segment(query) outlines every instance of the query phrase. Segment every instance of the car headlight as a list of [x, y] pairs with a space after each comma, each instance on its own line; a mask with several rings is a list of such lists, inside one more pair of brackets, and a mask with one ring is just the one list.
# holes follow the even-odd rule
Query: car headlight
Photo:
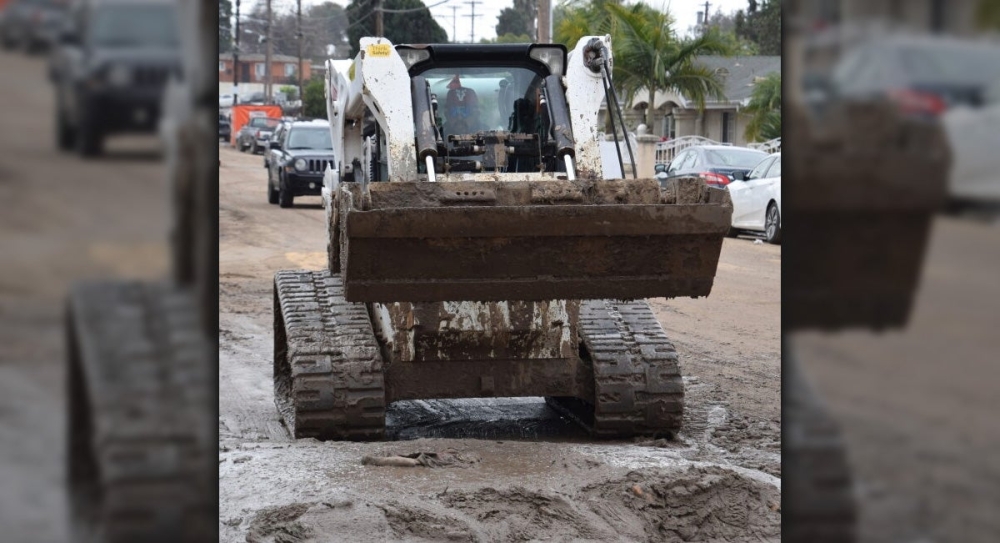
[[305, 171], [307, 168], [307, 163], [305, 159], [299, 158], [294, 161], [294, 168], [299, 171]]
[[107, 71], [107, 80], [111, 85], [118, 86], [127, 86], [131, 81], [131, 71], [127, 66], [119, 65], [114, 65]]

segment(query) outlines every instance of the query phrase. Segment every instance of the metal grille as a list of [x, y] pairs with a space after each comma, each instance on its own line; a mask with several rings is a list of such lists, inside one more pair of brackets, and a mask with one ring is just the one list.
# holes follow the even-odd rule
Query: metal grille
[[164, 67], [137, 67], [134, 71], [134, 78], [136, 86], [161, 86], [165, 84], [169, 77], [169, 69]]
[[334, 164], [332, 160], [322, 159], [309, 159], [309, 173], [324, 173], [327, 167], [327, 166], [334, 167]]

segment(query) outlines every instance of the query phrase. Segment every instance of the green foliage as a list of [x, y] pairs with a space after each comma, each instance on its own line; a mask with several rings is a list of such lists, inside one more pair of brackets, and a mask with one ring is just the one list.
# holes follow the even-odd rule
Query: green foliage
[[304, 86], [303, 93], [303, 115], [307, 118], [326, 118], [325, 93], [324, 81], [317, 79], [312, 79]]
[[604, 7], [612, 17], [618, 38], [612, 42], [615, 51], [614, 80], [624, 93], [627, 102], [631, 102], [642, 88], [648, 92], [647, 106], [643, 116], [643, 123], [647, 123], [649, 109], [656, 91], [677, 91], [703, 108], [707, 99], [725, 100], [724, 85], [719, 75], [709, 68], [695, 63], [695, 58], [702, 55], [729, 55], [732, 51], [728, 44], [713, 30], [691, 39], [679, 39], [672, 29], [673, 20], [669, 14], [650, 9], [643, 4], [628, 6], [609, 4]]
[[761, 55], [781, 55], [781, 0], [748, 0], [748, 8], [744, 13], [743, 9], [737, 14], [735, 30], [737, 37], [747, 40], [756, 44]]
[[[448, 43], [447, 32], [437, 23], [421, 0], [383, 0], [382, 5], [385, 10], [415, 10], [402, 13], [384, 12], [383, 17], [384, 36], [394, 44], [413, 43]], [[355, 57], [359, 50], [360, 37], [375, 36], [375, 21], [374, 0], [352, 0], [346, 9], [349, 22], [348, 37], [351, 49], [350, 56]]]
[[533, 0], [514, 0], [513, 6], [503, 9], [499, 15], [496, 30], [497, 36], [501, 36], [506, 34], [519, 35], [526, 35], [530, 38], [524, 42], [533, 42], [536, 34], [537, 3]]
[[232, 51], [233, 37], [231, 18], [233, 14], [233, 8], [231, 0], [219, 0], [219, 37], [218, 46], [220, 54], [230, 53]]
[[737, 18], [745, 18], [741, 11], [728, 14], [718, 11], [709, 18], [708, 25], [718, 33], [720, 38], [727, 43], [734, 55], [745, 56], [752, 56], [761, 54], [758, 44], [745, 38], [741, 37], [736, 34]]
[[298, 86], [287, 85], [279, 87], [279, 91], [283, 93], [287, 96], [289, 100], [294, 100], [298, 99]]
[[479, 43], [484, 44], [501, 44], [524, 43], [532, 43], [532, 38], [526, 34], [517, 35], [508, 33], [500, 35], [496, 38], [490, 39], [485, 38], [481, 39]]
[[982, 29], [1000, 30], [1000, 0], [980, 0], [977, 10], [977, 14], [976, 19]]
[[781, 72], [775, 72], [755, 82], [748, 105], [743, 109], [743, 113], [751, 115], [745, 131], [745, 136], [748, 141], [764, 141], [781, 136]]

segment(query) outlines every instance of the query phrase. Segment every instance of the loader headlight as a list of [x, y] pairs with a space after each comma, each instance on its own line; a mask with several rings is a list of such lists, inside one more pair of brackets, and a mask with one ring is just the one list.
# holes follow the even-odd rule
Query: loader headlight
[[566, 56], [567, 56], [566, 50], [563, 45], [543, 44], [535, 44], [530, 47], [529, 52], [529, 57], [546, 65], [549, 69], [552, 75], [565, 75]]
[[305, 159], [300, 158], [295, 160], [293, 164], [294, 168], [298, 171], [305, 171], [307, 168], [307, 163]]

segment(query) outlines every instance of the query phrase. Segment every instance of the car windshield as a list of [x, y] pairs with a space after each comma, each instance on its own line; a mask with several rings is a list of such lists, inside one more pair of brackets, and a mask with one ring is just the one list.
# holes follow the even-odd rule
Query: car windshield
[[303, 149], [332, 150], [332, 143], [330, 129], [323, 127], [318, 127], [314, 128], [293, 128], [289, 133], [287, 145], [287, 150]]
[[140, 46], [173, 48], [178, 46], [175, 12], [175, 8], [168, 4], [111, 4], [96, 8], [91, 19], [90, 35], [94, 45], [104, 47], [135, 47]]
[[717, 166], [749, 169], [759, 164], [762, 159], [767, 157], [766, 153], [751, 150], [737, 149], [728, 149], [724, 150], [705, 150], [708, 165]]
[[432, 93], [436, 95], [445, 134], [466, 134], [491, 130], [503, 130], [520, 133], [534, 133], [538, 131], [538, 118], [537, 109], [542, 78], [532, 70], [522, 67], [449, 67], [430, 69], [420, 74], [429, 82]]
[[255, 128], [266, 128], [272, 130], [278, 126], [280, 120], [269, 118], [262, 117], [258, 117], [250, 120], [249, 126]]
[[897, 53], [900, 64], [912, 81], [923, 83], [981, 84], [989, 83], [1000, 77], [1000, 48], [991, 45], [957, 44], [928, 44], [900, 49]]

